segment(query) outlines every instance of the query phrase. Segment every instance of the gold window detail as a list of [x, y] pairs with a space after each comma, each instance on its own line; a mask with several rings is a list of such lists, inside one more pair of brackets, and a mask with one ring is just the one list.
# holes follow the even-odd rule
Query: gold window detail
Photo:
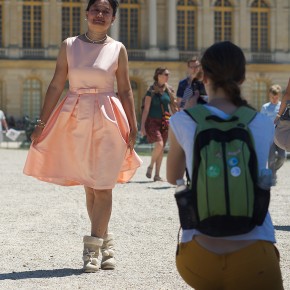
[[178, 0], [177, 3], [177, 45], [180, 50], [192, 50], [196, 49], [197, 45], [197, 40], [196, 42], [197, 36], [197, 6], [195, 1], [189, 0]]
[[233, 14], [233, 8], [231, 2], [227, 0], [219, 0], [215, 2], [214, 13], [214, 40], [215, 42], [224, 41], [232, 41], [232, 33], [233, 18], [232, 20]]
[[81, 5], [80, 0], [62, 0], [63, 4], [62, 5], [62, 40], [66, 39], [68, 37], [79, 35], [81, 30]]
[[22, 114], [27, 116], [30, 118], [34, 118], [39, 117], [40, 112], [42, 103], [42, 88], [41, 83], [38, 79], [32, 78], [25, 80], [24, 84], [23, 85], [23, 89], [22, 110]]
[[266, 1], [260, 0], [256, 0], [252, 3], [251, 10], [251, 50], [254, 52], [268, 52], [270, 49], [269, 41], [270, 37], [269, 38], [270, 28], [270, 9]]
[[42, 46], [42, 1], [38, 0], [24, 0], [23, 7], [23, 31], [22, 35], [23, 47], [26, 48], [41, 48]]
[[140, 13], [141, 9], [140, 4], [138, 0], [121, 0], [120, 3], [119, 16], [120, 14], [120, 29], [119, 33], [120, 37], [120, 41], [129, 49], [139, 48], [140, 44], [140, 36], [139, 38], [140, 32]]
[[268, 101], [268, 95], [269, 85], [266, 81], [262, 80], [256, 80], [253, 85], [252, 98], [251, 104], [252, 104], [259, 112], [262, 106], [262, 105]]
[[4, 33], [3, 24], [3, 2], [5, 1], [1, 0], [0, 3], [0, 47], [3, 47], [4, 46], [3, 41], [3, 31]]

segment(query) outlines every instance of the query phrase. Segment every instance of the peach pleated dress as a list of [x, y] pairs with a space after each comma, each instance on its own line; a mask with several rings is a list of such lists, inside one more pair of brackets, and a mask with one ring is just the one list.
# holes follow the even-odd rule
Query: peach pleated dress
[[96, 189], [112, 189], [116, 183], [123, 183], [129, 181], [142, 162], [133, 149], [132, 153], [128, 147], [129, 125], [125, 112], [120, 101], [114, 91], [115, 73], [118, 67], [118, 58], [122, 43], [115, 41], [103, 44], [86, 43], [77, 37], [71, 37], [66, 40], [67, 47], [68, 74], [70, 87], [68, 93], [55, 109], [48, 121], [37, 144], [32, 143], [29, 151], [24, 169], [24, 174], [32, 176], [40, 180], [65, 186], [84, 185]]

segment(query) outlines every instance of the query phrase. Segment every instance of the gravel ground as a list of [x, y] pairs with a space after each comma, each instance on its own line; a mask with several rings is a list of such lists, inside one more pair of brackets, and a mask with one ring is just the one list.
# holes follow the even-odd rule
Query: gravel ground
[[[80, 270], [82, 266], [82, 236], [89, 233], [89, 222], [86, 211], [85, 202], [85, 197], [82, 187], [62, 187], [38, 181], [21, 173], [27, 152], [26, 150], [2, 149], [0, 151], [1, 166], [0, 187], [1, 191], [0, 198], [1, 207], [0, 220], [0, 249], [1, 253], [0, 268], [0, 289], [111, 289], [148, 289], [152, 290], [163, 289], [190, 289], [178, 275], [175, 265], [175, 254], [178, 226], [177, 210], [173, 196], [174, 188], [166, 182], [153, 182], [146, 179], [145, 172], [149, 162], [149, 157], [142, 157], [144, 163], [130, 183], [116, 186], [114, 193], [113, 211], [110, 226], [116, 237], [116, 248], [117, 268], [113, 271], [101, 271], [97, 273], [85, 274]], [[289, 179], [290, 161], [288, 161], [280, 171], [278, 177], [278, 185], [273, 188], [271, 205], [270, 209], [276, 230], [277, 243], [281, 256], [281, 264], [285, 290], [290, 290], [290, 210]], [[165, 159], [161, 173], [165, 178]]]

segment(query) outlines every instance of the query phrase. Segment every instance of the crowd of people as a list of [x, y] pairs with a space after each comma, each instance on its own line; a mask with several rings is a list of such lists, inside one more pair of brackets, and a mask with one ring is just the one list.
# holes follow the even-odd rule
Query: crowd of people
[[[82, 185], [86, 196], [86, 205], [91, 228], [90, 234], [83, 236], [83, 272], [96, 272], [100, 269], [114, 269], [116, 265], [113, 233], [109, 228], [112, 206], [113, 189], [117, 183], [123, 183], [130, 180], [142, 163], [134, 148], [138, 131], [132, 90], [130, 84], [127, 51], [123, 44], [113, 39], [107, 34], [110, 27], [114, 23], [119, 2], [115, 0], [89, 0], [86, 11], [87, 32], [78, 36], [70, 37], [63, 41], [57, 60], [55, 72], [45, 96], [44, 104], [31, 136], [32, 141], [23, 172], [40, 180], [65, 186]], [[270, 168], [272, 172], [272, 183], [276, 185], [277, 171], [285, 162], [285, 152], [273, 142], [274, 124], [282, 113], [288, 94], [280, 101], [282, 87], [275, 84], [269, 90], [269, 103], [263, 105], [260, 113], [255, 110], [242, 98], [240, 86], [245, 80], [246, 61], [242, 50], [231, 42], [225, 41], [210, 46], [199, 60], [197, 56], [188, 60], [186, 77], [180, 81], [176, 90], [169, 83], [170, 71], [165, 67], [157, 67], [153, 75], [153, 81], [145, 95], [142, 108], [141, 133], [154, 147], [146, 172], [146, 177], [156, 182], [165, 181], [165, 177], [159, 176], [166, 143], [169, 137], [170, 145], [167, 161], [167, 181], [175, 185], [187, 175], [188, 179], [186, 188], [192, 190], [197, 165], [191, 161], [199, 156], [195, 147], [209, 145], [202, 141], [196, 145], [194, 140], [200, 127], [200, 118], [190, 116], [190, 112], [201, 112], [206, 119], [229, 125], [245, 112], [251, 116], [248, 121], [249, 133], [253, 136], [254, 146], [249, 141], [249, 157], [258, 167], [252, 178], [254, 191], [260, 171]], [[183, 228], [176, 258], [177, 268], [182, 278], [196, 290], [235, 289], [283, 290], [278, 250], [275, 246], [274, 228], [267, 206], [263, 218], [249, 229], [233, 234], [221, 234], [216, 231], [214, 235], [205, 233], [202, 227]], [[252, 173], [242, 171], [240, 151], [231, 149], [229, 159], [224, 162], [229, 168], [229, 176], [219, 182], [225, 182], [229, 179]], [[203, 178], [219, 178], [222, 170], [215, 164], [211, 164], [203, 173]], [[71, 86], [64, 99], [58, 103], [68, 77]], [[0, 111], [1, 126], [8, 130], [4, 114]], [[224, 158], [223, 152], [212, 152], [217, 159]], [[118, 96], [114, 91], [114, 80], [117, 80]], [[263, 195], [269, 193], [269, 189], [262, 189]], [[225, 186], [225, 195], [229, 196], [229, 189]], [[226, 142], [217, 138], [216, 142]]]

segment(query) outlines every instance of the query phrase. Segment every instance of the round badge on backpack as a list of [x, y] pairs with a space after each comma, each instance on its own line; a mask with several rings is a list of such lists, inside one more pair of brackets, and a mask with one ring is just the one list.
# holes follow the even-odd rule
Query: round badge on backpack
[[220, 168], [216, 165], [210, 165], [207, 169], [207, 176], [210, 177], [216, 177], [220, 175]]
[[230, 171], [232, 176], [235, 177], [237, 177], [241, 175], [241, 171], [240, 167], [234, 166], [236, 167], [232, 167]]

